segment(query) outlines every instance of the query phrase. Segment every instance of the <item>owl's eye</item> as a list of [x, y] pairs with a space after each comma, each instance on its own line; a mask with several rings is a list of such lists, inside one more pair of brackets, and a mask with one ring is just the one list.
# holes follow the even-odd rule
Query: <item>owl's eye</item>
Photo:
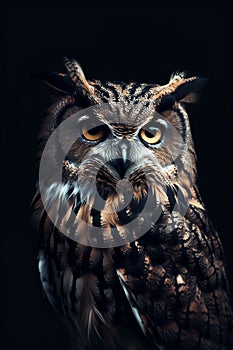
[[97, 141], [101, 139], [105, 136], [106, 136], [107, 132], [107, 127], [101, 125], [91, 128], [87, 129], [87, 127], [83, 127], [81, 133], [83, 138], [89, 141]]
[[162, 137], [162, 131], [156, 126], [151, 126], [146, 129], [141, 129], [139, 135], [143, 142], [144, 142], [151, 145], [155, 145], [159, 143], [161, 141]]

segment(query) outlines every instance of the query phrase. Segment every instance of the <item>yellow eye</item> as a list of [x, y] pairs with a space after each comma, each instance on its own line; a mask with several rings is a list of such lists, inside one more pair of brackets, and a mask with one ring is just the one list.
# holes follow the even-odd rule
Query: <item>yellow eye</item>
[[96, 141], [100, 139], [105, 135], [107, 130], [106, 129], [104, 126], [99, 126], [92, 128], [88, 130], [87, 129], [86, 127], [82, 128], [82, 137], [89, 141]]
[[157, 127], [150, 126], [152, 127], [148, 127], [145, 131], [145, 129], [141, 129], [140, 132], [140, 136], [143, 141], [149, 144], [153, 145], [157, 144], [161, 141], [162, 137], [162, 133], [160, 129]]

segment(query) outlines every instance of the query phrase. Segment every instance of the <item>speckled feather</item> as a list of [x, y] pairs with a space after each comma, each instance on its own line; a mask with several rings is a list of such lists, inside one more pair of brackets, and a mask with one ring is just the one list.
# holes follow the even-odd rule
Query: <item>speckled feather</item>
[[[105, 115], [98, 115], [99, 119], [110, 127], [114, 137], [128, 137], [129, 143], [136, 129], [145, 122], [145, 115], [136, 109], [137, 105], [144, 108], [157, 110], [178, 129], [184, 142], [180, 158], [183, 168], [182, 175], [177, 179], [175, 166], [165, 173], [154, 170], [152, 165], [144, 163], [150, 175], [148, 184], [141, 174], [143, 166], [139, 159], [140, 166], [131, 179], [135, 187], [134, 198], [127, 210], [107, 215], [104, 211], [86, 210], [79, 193], [73, 191], [78, 175], [85, 185], [86, 175], [92, 176], [101, 161], [101, 157], [97, 158], [95, 165], [91, 162], [82, 169], [80, 162], [87, 149], [79, 143], [72, 148], [64, 161], [63, 180], [67, 186], [65, 195], [69, 196], [70, 210], [96, 225], [108, 227], [111, 235], [111, 227], [122, 227], [134, 216], [140, 214], [140, 206], [147, 197], [151, 182], [162, 209], [159, 219], [154, 223], [152, 211], [134, 230], [142, 230], [146, 220], [150, 222], [150, 229], [139, 239], [120, 247], [104, 249], [91, 247], [80, 244], [65, 236], [51, 222], [43, 206], [38, 187], [32, 203], [34, 224], [39, 233], [39, 268], [43, 287], [50, 303], [67, 318], [74, 331], [74, 349], [152, 349], [209, 350], [232, 349], [232, 314], [228, 294], [228, 285], [224, 263], [223, 248], [218, 234], [209, 221], [207, 211], [199, 194], [196, 183], [191, 185], [191, 177], [196, 178], [195, 154], [187, 115], [181, 102], [190, 102], [201, 83], [197, 77], [187, 78], [181, 73], [175, 74], [167, 85], [96, 81], [86, 79], [80, 66], [76, 61], [64, 59], [68, 74], [64, 74], [58, 79], [50, 77], [49, 85], [54, 86], [60, 93], [49, 111], [38, 138], [38, 160], [49, 137], [59, 124], [75, 112], [83, 108], [100, 104], [104, 102], [112, 103], [113, 115], [120, 115], [116, 102], [123, 102], [131, 116], [127, 127], [122, 127], [120, 120], [111, 120]], [[182, 190], [185, 202], [189, 198], [188, 208], [184, 215], [171, 210], [175, 195], [174, 191], [166, 191], [177, 186]], [[99, 185], [106, 198], [110, 196], [114, 197], [113, 184], [118, 180], [110, 177], [107, 169], [102, 169]], [[156, 153], [163, 165], [168, 165], [170, 160], [164, 150]], [[62, 76], [67, 80], [62, 86]], [[140, 186], [136, 186], [139, 180]]]

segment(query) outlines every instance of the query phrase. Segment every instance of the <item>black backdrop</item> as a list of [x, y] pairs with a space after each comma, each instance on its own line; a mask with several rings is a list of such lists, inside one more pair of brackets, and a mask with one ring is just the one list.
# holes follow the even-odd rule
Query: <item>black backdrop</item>
[[69, 349], [68, 334], [62, 323], [42, 296], [36, 265], [36, 238], [29, 225], [29, 206], [36, 177], [34, 166], [35, 139], [42, 119], [42, 115], [49, 105], [49, 88], [34, 79], [34, 75], [42, 71], [62, 71], [61, 54], [78, 59], [83, 67], [87, 77], [118, 80], [166, 83], [174, 70], [187, 70], [190, 75], [196, 74], [209, 78], [209, 82], [201, 93], [199, 103], [188, 107], [198, 158], [199, 182], [201, 192], [215, 226], [219, 230], [224, 246], [232, 291], [233, 262], [231, 229], [232, 209], [232, 194], [230, 170], [232, 129], [229, 100], [224, 99], [225, 74], [224, 43], [224, 18], [222, 8], [184, 7], [158, 7], [147, 2], [94, 2], [78, 0], [62, 6], [54, 4], [36, 6], [19, 4], [10, 6], [2, 11], [1, 30], [1, 85], [2, 89], [1, 142], [1, 201], [2, 205], [1, 234], [1, 290], [2, 324], [4, 349], [18, 348], [37, 350]]

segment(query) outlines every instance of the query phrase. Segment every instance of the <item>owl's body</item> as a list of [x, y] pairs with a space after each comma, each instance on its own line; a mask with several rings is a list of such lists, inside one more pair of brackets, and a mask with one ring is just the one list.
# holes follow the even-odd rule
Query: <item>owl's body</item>
[[[47, 82], [61, 92], [50, 110], [39, 138], [38, 160], [42, 155], [47, 141], [56, 129], [76, 113], [78, 122], [77, 140], [72, 143], [63, 163], [61, 184], [51, 183], [47, 189], [46, 198], [57, 218], [55, 224], [38, 188], [33, 201], [34, 217], [40, 236], [39, 267], [43, 287], [50, 303], [67, 318], [74, 331], [74, 343], [77, 349], [204, 349], [232, 349], [232, 313], [229, 302], [227, 280], [225, 272], [222, 245], [217, 233], [211, 224], [197, 189], [195, 155], [188, 118], [182, 103], [191, 101], [201, 82], [199, 78], [185, 78], [181, 73], [174, 76], [166, 86], [136, 83], [116, 83], [96, 81], [87, 81], [79, 65], [74, 61], [65, 61], [68, 74], [51, 75]], [[59, 135], [55, 153], [60, 152], [65, 135]], [[60, 203], [65, 200], [68, 206], [61, 218]], [[97, 192], [103, 201], [100, 208], [95, 208]], [[123, 208], [120, 202], [126, 200], [128, 191], [132, 198]], [[92, 117], [88, 117], [86, 107], [94, 107]], [[102, 229], [106, 230], [102, 236], [95, 233]], [[121, 191], [116, 190], [117, 183], [122, 185]], [[68, 222], [72, 230], [64, 231]], [[128, 179], [125, 186], [121, 179]], [[82, 222], [89, 223], [89, 230]], [[92, 188], [94, 182], [98, 192]], [[92, 231], [90, 227], [95, 227], [98, 231]]]

